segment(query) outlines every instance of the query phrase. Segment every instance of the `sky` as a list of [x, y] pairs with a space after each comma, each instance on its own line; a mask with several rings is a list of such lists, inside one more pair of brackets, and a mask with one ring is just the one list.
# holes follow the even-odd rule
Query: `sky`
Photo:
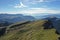
[[4, 13], [13, 14], [26, 14], [30, 15], [35, 14], [47, 14], [45, 13], [50, 14], [55, 14], [60, 13], [60, 0], [0, 0], [0, 13]]

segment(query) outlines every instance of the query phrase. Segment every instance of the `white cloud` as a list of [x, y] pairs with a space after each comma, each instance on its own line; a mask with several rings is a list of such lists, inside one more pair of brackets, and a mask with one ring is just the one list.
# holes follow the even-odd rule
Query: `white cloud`
[[13, 7], [16, 8], [24, 8], [29, 6], [33, 4], [42, 3], [55, 1], [57, 0], [21, 0], [18, 2], [21, 2], [17, 4]]
[[34, 0], [29, 3], [33, 4], [42, 3], [53, 2], [57, 0], [55, 0]]
[[[55, 10], [47, 8], [31, 8], [29, 9], [16, 11], [5, 12], [4, 13], [8, 13], [13, 14], [17, 14], [17, 13], [30, 15], [37, 14], [55, 14], [60, 13], [60, 10]], [[1, 13], [2, 13], [4, 12], [2, 12], [0, 12]]]
[[21, 1], [20, 3], [13, 7], [16, 8], [23, 8], [28, 6], [24, 5]]
[[20, 0], [24, 3], [33, 4], [39, 3], [50, 2], [57, 1], [55, 0]]
[[29, 15], [36, 14], [41, 14], [44, 13], [42, 14], [46, 13], [51, 14], [55, 14], [60, 13], [60, 10], [54, 10], [47, 8], [31, 8], [27, 10], [18, 11], [18, 13], [29, 14]]
[[50, 2], [55, 1], [57, 0], [39, 0], [39, 2]]
[[27, 11], [31, 11], [28, 13], [32, 12], [30, 13], [46, 13], [44, 12], [49, 13], [55, 13], [60, 12], [60, 11], [56, 10], [54, 10], [46, 8], [32, 8], [29, 10]]

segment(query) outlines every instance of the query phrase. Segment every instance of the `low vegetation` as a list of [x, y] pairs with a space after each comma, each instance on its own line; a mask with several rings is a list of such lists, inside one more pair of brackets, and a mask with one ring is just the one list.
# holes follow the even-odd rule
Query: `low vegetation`
[[[56, 30], [54, 28], [53, 29], [44, 29], [44, 27], [43, 25], [46, 21], [43, 20], [39, 20], [34, 22], [27, 22], [27, 23], [23, 23], [23, 25], [20, 25], [18, 22], [17, 24], [13, 24], [18, 26], [15, 26], [13, 27], [13, 25], [8, 26], [8, 28], [6, 30], [7, 32], [3, 36], [0, 37], [0, 40], [58, 40], [58, 37], [60, 36], [55, 33]], [[19, 24], [19, 25], [18, 25]]]

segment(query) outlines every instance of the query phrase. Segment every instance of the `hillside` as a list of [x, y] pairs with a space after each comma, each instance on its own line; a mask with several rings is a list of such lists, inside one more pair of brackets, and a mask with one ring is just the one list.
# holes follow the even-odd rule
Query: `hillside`
[[36, 20], [35, 17], [29, 15], [19, 14], [0, 14], [0, 22], [1, 26], [0, 27], [1, 27], [3, 23], [4, 27], [7, 23], [9, 25], [13, 23], [24, 21], [28, 20], [31, 21]]
[[42, 28], [44, 28], [43, 24], [46, 22], [43, 20], [39, 20], [34, 22], [31, 22], [27, 21], [29, 22], [18, 23], [8, 26], [8, 28], [5, 30], [7, 30], [5, 35], [4, 33], [4, 35], [0, 37], [0, 40], [57, 40], [58, 39], [58, 35], [54, 32], [57, 30], [53, 29], [46, 29], [46, 30]]

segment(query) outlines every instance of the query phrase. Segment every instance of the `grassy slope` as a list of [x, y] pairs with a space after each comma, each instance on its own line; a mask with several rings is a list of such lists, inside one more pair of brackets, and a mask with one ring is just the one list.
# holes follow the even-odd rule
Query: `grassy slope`
[[13, 30], [11, 31], [5, 35], [0, 38], [0, 40], [57, 40], [57, 35], [55, 33], [55, 29], [52, 29], [44, 30], [42, 24], [43, 26], [44, 21], [40, 21], [42, 20], [38, 21], [27, 24], [19, 26], [16, 27], [21, 27], [21, 26], [23, 27], [15, 30]]

